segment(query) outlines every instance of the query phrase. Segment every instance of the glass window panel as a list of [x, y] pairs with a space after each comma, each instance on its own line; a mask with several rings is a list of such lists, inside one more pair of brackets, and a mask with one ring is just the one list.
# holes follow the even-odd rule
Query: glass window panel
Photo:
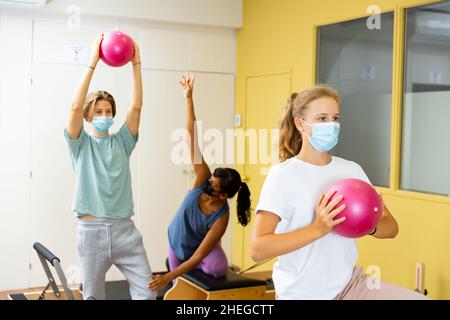
[[450, 192], [450, 61], [450, 0], [436, 5], [431, 5], [407, 9], [406, 14], [406, 25], [404, 90], [402, 128], [402, 151], [400, 185], [401, 189], [448, 196]]
[[369, 29], [366, 18], [320, 27], [318, 31], [318, 59], [317, 82], [324, 83], [333, 87], [339, 91], [342, 97], [341, 110], [342, 117], [340, 142], [333, 152], [337, 156], [354, 161], [361, 165], [374, 185], [389, 187], [392, 86], [393, 36], [393, 13], [387, 13], [380, 16], [380, 29]]

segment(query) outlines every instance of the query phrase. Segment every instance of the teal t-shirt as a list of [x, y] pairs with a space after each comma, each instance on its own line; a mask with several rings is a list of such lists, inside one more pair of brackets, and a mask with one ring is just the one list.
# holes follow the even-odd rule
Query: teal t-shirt
[[99, 218], [107, 218], [111, 219], [128, 218], [134, 214], [134, 205], [131, 187], [131, 176], [129, 159], [138, 140], [138, 134], [135, 138], [124, 123], [117, 133], [104, 137], [89, 136], [82, 128], [79, 138], [71, 141], [66, 128], [63, 133], [68, 143], [73, 168], [76, 175], [76, 183], [72, 209], [77, 217], [89, 215]]

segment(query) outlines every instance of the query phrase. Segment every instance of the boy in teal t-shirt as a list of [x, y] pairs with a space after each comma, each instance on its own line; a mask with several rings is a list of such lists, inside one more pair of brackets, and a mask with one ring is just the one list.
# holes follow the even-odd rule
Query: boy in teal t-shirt
[[134, 206], [132, 195], [129, 159], [138, 139], [132, 136], [125, 123], [120, 130], [115, 134], [102, 137], [87, 135], [83, 129], [79, 138], [75, 140], [70, 139], [66, 129], [64, 133], [69, 146], [73, 167], [77, 176], [77, 180], [72, 209], [78, 218], [88, 215], [100, 218], [128, 218], [134, 214], [133, 210]]
[[[109, 131], [116, 113], [116, 106], [114, 98], [104, 90], [87, 94], [93, 74], [99, 60], [99, 50], [103, 37], [103, 33], [94, 44], [91, 60], [76, 90], [71, 106], [69, 120], [64, 134], [68, 144], [73, 167], [76, 175], [76, 183], [72, 209], [78, 218], [77, 239], [77, 248], [79, 259], [84, 299], [93, 298], [100, 300], [105, 299], [105, 274], [113, 264], [123, 273], [128, 280], [132, 299], [148, 300], [157, 298], [155, 294], [146, 287], [152, 275], [141, 235], [130, 218], [134, 214], [129, 159], [138, 139], [138, 133], [142, 103], [142, 78], [139, 48], [135, 42], [135, 54], [132, 60], [133, 68], [133, 80], [131, 105], [125, 122], [117, 133], [110, 135]], [[83, 120], [93, 125], [92, 134], [88, 135], [84, 130]]]

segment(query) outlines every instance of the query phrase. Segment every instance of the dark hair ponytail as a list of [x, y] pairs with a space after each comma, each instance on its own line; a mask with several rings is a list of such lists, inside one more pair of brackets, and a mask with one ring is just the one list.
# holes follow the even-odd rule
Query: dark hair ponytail
[[251, 215], [250, 204], [251, 206], [250, 196], [251, 194], [247, 184], [244, 182], [242, 182], [241, 187], [238, 193], [237, 200], [237, 214], [239, 222], [242, 226], [246, 226], [249, 223]]
[[246, 183], [242, 182], [241, 177], [238, 171], [234, 169], [230, 168], [217, 168], [212, 175], [215, 177], [220, 178], [220, 186], [221, 192], [226, 194], [228, 198], [233, 198], [237, 193], [237, 214], [240, 225], [246, 226], [250, 220], [250, 214], [251, 212], [250, 207], [251, 203], [250, 198], [251, 193]]

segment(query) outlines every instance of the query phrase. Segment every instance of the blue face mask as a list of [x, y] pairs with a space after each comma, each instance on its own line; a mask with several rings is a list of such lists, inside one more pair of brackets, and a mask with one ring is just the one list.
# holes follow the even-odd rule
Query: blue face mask
[[106, 133], [113, 124], [113, 118], [111, 117], [94, 117], [92, 123], [96, 131], [102, 134]]
[[340, 124], [335, 122], [317, 123], [310, 124], [305, 121], [305, 123], [309, 125], [312, 129], [312, 136], [307, 136], [307, 137], [311, 144], [317, 151], [322, 152], [327, 152], [334, 148], [337, 144], [339, 139], [340, 128]]

